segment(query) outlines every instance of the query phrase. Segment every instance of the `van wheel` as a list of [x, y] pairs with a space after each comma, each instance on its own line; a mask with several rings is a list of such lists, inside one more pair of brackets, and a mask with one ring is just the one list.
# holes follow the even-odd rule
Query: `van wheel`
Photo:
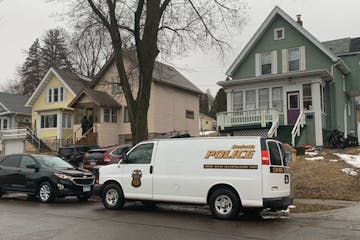
[[54, 201], [55, 197], [55, 194], [54, 189], [50, 183], [46, 181], [40, 184], [38, 188], [38, 192], [39, 200], [44, 203], [50, 202]]
[[122, 208], [125, 202], [125, 201], [122, 190], [119, 185], [111, 183], [111, 184], [106, 185], [104, 188], [102, 196], [103, 205], [108, 209], [117, 209]]
[[223, 188], [224, 189], [219, 189], [213, 192], [210, 197], [209, 201], [210, 205], [210, 209], [213, 215], [218, 218], [221, 219], [231, 219], [238, 215], [240, 208], [240, 202], [237, 196], [233, 191], [229, 189]]

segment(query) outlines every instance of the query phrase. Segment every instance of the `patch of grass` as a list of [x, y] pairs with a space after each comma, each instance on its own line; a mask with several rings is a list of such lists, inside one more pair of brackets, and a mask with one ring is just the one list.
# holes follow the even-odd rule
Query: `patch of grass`
[[359, 148], [352, 148], [348, 150], [321, 150], [319, 156], [324, 156], [326, 160], [312, 161], [305, 160], [305, 156], [298, 157], [297, 161], [293, 162], [290, 168], [292, 175], [292, 193], [295, 198], [314, 199], [333, 199], [337, 200], [360, 201], [360, 176], [349, 176], [342, 172], [341, 169], [351, 167], [343, 161], [339, 160], [336, 162], [329, 161], [329, 160], [340, 159], [332, 153], [338, 152], [359, 155]]
[[343, 208], [343, 206], [326, 205], [320, 204], [308, 204], [298, 203], [294, 205], [296, 205], [296, 208], [290, 210], [291, 213], [305, 213], [312, 212], [327, 211]]

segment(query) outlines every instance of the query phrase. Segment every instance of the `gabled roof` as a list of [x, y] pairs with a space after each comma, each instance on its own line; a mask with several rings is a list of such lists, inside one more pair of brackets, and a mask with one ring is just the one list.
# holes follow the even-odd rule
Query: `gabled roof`
[[[201, 94], [203, 92], [198, 88], [184, 76], [173, 67], [166, 64], [155, 61], [153, 73], [153, 79], [155, 82], [165, 84], [177, 88], [192, 92], [197, 94]], [[99, 72], [96, 77], [94, 81], [92, 82], [91, 87], [92, 88], [97, 84], [112, 65], [115, 60], [115, 54], [112, 55]], [[136, 58], [132, 51], [128, 50], [123, 50], [123, 55], [129, 57], [132, 61], [136, 62]]]
[[338, 55], [349, 54], [353, 53], [360, 52], [360, 37], [356, 37], [358, 38], [345, 38], [339, 39], [323, 42], [323, 43], [325, 46], [326, 47], [335, 54]]
[[3, 112], [20, 114], [31, 115], [31, 107], [25, 107], [25, 103], [27, 102], [28, 98], [28, 97], [17, 94], [6, 93], [4, 92], [0, 92], [0, 112], [3, 113]]
[[286, 13], [282, 9], [277, 6], [275, 6], [268, 16], [244, 48], [229, 68], [226, 72], [226, 75], [232, 76], [234, 72], [240, 64], [259, 40], [277, 16], [281, 16], [284, 19], [298, 31], [328, 56], [334, 62], [339, 59], [328, 49], [312, 35], [301, 26]]
[[40, 95], [41, 93], [45, 88], [47, 84], [53, 76], [56, 76], [71, 93], [75, 96], [85, 87], [89, 86], [92, 80], [72, 72], [69, 70], [53, 68], [50, 68], [46, 74], [43, 78], [38, 86], [34, 92], [26, 103], [26, 106], [32, 106], [33, 104]]
[[87, 88], [84, 88], [69, 104], [68, 106], [71, 107], [83, 96], [85, 95], [91, 98], [95, 104], [101, 107], [121, 107], [121, 105], [113, 98], [107, 93], [105, 92]]

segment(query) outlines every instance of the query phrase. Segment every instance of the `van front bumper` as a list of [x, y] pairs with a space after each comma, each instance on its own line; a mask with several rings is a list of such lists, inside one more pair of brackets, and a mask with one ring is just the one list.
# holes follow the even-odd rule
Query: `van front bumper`
[[264, 198], [263, 201], [263, 207], [265, 208], [269, 208], [275, 210], [281, 210], [289, 208], [287, 207], [293, 204], [294, 198], [290, 196], [286, 196], [288, 197], [270, 198]]

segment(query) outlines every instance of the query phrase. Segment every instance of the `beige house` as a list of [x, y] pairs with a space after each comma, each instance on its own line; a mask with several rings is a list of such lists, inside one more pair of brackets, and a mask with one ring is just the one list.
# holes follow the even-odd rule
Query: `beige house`
[[203, 114], [200, 113], [200, 118], [199, 116], [200, 124], [200, 131], [216, 131], [216, 120], [207, 115]]
[[[149, 138], [153, 138], [165, 134], [181, 134], [188, 133], [192, 136], [199, 136], [199, 96], [201, 91], [174, 68], [168, 65], [156, 62], [154, 67], [153, 78], [148, 116], [148, 126]], [[74, 129], [79, 129], [81, 119], [84, 115], [93, 119], [93, 130], [97, 136], [97, 144], [100, 146], [106, 146], [131, 142], [131, 134], [130, 121], [125, 97], [119, 84], [120, 80], [114, 61], [114, 55], [105, 65], [99, 73], [89, 89], [84, 89], [68, 106], [75, 109]], [[127, 52], [124, 57], [129, 80], [133, 90], [133, 95], [136, 96], [138, 83], [137, 79], [138, 73], [136, 66], [136, 59]], [[81, 135], [80, 130], [75, 133], [78, 139]]]

